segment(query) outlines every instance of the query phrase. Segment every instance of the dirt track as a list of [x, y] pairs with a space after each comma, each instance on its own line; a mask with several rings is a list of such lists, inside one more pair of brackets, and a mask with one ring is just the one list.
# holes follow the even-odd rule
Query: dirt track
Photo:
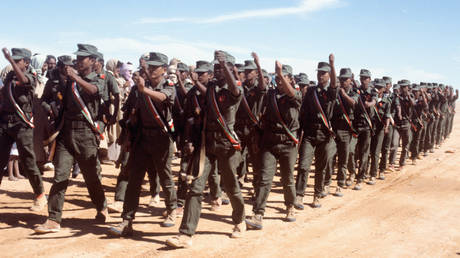
[[[204, 207], [192, 249], [172, 250], [164, 246], [164, 240], [178, 232], [178, 223], [175, 227], [166, 229], [160, 227], [162, 207], [151, 209], [146, 206], [150, 199], [144, 189], [140, 208], [134, 224], [135, 236], [129, 239], [108, 239], [105, 234], [108, 227], [121, 221], [119, 214], [113, 214], [107, 225], [96, 225], [92, 222], [95, 212], [89, 198], [81, 176], [71, 182], [67, 191], [61, 232], [47, 235], [35, 235], [32, 229], [35, 224], [44, 222], [47, 212], [33, 213], [28, 211], [32, 197], [31, 189], [27, 180], [11, 182], [5, 177], [0, 188], [0, 248], [2, 257], [145, 257], [170, 256], [175, 257], [188, 256], [249, 257], [256, 256], [347, 257], [351, 256], [406, 257], [410, 256], [435, 257], [459, 256], [460, 252], [460, 157], [460, 122], [458, 114], [454, 123], [454, 131], [441, 148], [418, 162], [417, 166], [407, 165], [404, 171], [388, 174], [386, 181], [380, 181], [374, 186], [364, 186], [362, 191], [345, 190], [342, 198], [329, 196], [322, 200], [322, 208], [313, 210], [307, 206], [305, 210], [298, 213], [297, 221], [293, 223], [284, 222], [282, 189], [278, 177], [269, 199], [263, 231], [249, 231], [244, 239], [233, 240], [228, 237], [231, 231], [230, 206], [224, 206], [220, 212], [210, 212], [207, 202]], [[103, 182], [109, 203], [113, 200], [117, 171], [114, 167], [103, 166]], [[53, 172], [45, 172], [45, 187], [48, 194]], [[311, 202], [312, 189], [310, 184], [305, 202]], [[247, 198], [246, 213], [250, 215], [251, 205]], [[453, 149], [454, 154], [444, 152]], [[247, 196], [247, 188], [242, 192]], [[313, 177], [308, 182], [313, 184]]]

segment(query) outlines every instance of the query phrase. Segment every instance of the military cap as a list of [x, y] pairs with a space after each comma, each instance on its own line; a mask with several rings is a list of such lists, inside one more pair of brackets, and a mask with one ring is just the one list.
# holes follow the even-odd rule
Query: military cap
[[26, 58], [30, 59], [32, 55], [31, 51], [27, 49], [23, 48], [12, 48], [11, 51], [11, 56], [13, 60], [20, 60]]
[[385, 82], [387, 84], [391, 84], [392, 82], [392, 78], [388, 76], [383, 76], [382, 78]]
[[400, 85], [398, 84], [394, 84], [393, 86], [393, 90], [400, 89]]
[[282, 65], [282, 74], [285, 75], [292, 75], [292, 71], [293, 71], [292, 67], [289, 65]]
[[148, 60], [146, 60], [146, 63], [151, 66], [164, 66], [168, 65], [168, 57], [165, 55], [161, 53], [155, 52], [151, 52], [150, 51]]
[[98, 51], [97, 47], [94, 46], [89, 44], [77, 44], [78, 50], [75, 52], [73, 53], [77, 56], [95, 56], [97, 57], [99, 52]]
[[244, 65], [243, 69], [246, 70], [256, 70], [257, 68], [257, 67], [254, 61], [252, 60], [246, 60], [244, 61]]
[[72, 58], [71, 56], [67, 55], [62, 55], [57, 58], [58, 60], [58, 65], [67, 65], [71, 66], [73, 65]]
[[431, 83], [427, 83], [427, 87], [428, 89], [432, 89], [433, 88], [433, 84]]
[[201, 61], [197, 61], [196, 64], [195, 72], [211, 72], [213, 71], [213, 67], [212, 64], [206, 61], [200, 60]]
[[411, 88], [413, 88], [417, 86], [417, 84], [416, 83], [412, 83], [411, 86]]
[[239, 63], [236, 63], [235, 66], [236, 66], [239, 73], [242, 72], [244, 72], [244, 65]]
[[378, 88], [382, 88], [386, 86], [386, 84], [385, 80], [377, 78], [374, 81], [374, 87]]
[[360, 75], [358, 76], [363, 77], [369, 77], [370, 79], [371, 75], [371, 74], [369, 70], [365, 69], [361, 69], [360, 71]]
[[411, 84], [409, 80], [403, 79], [404, 80], [401, 80], [397, 83], [401, 86], [400, 87], [410, 86], [410, 84]]
[[101, 52], [97, 52], [96, 55], [99, 60], [102, 60], [103, 63], [104, 59], [102, 52], [101, 54]]
[[317, 82], [316, 84], [316, 81], [310, 81], [309, 85], [312, 86], [316, 86]]
[[[221, 51], [219, 52], [223, 52], [225, 56], [226, 62], [232, 64], [230, 65], [236, 66], [235, 61], [235, 57], [234, 57], [225, 51]], [[216, 57], [216, 55], [215, 53], [213, 64], [219, 64], [219, 63]]]
[[352, 72], [350, 68], [342, 68], [340, 71], [339, 78], [344, 78], [349, 79], [347, 78], [352, 78]]
[[177, 66], [177, 70], [183, 72], [189, 72], [189, 70], [188, 66], [184, 63], [178, 63]]
[[444, 84], [439, 84], [439, 88], [442, 89], [446, 88], [445, 87]]
[[262, 69], [263, 78], [264, 77], [268, 77], [269, 76], [268, 73], [265, 69]]
[[419, 91], [420, 90], [420, 86], [416, 84], [412, 86], [412, 91]]
[[329, 71], [331, 71], [331, 67], [330, 67], [329, 63], [325, 62], [319, 62], [317, 67], [317, 71], [331, 72]]
[[420, 88], [427, 88], [427, 83], [423, 82], [420, 82]]
[[309, 81], [308, 76], [304, 73], [300, 73], [298, 77], [299, 81], [298, 79], [298, 84], [301, 85], [309, 85]]

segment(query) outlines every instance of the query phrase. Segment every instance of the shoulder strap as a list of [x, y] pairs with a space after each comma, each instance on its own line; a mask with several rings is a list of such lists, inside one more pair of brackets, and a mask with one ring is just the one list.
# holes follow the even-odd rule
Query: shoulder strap
[[11, 81], [7, 88], [8, 90], [8, 96], [15, 109], [15, 110], [18, 115], [29, 127], [34, 128], [33, 119], [33, 117], [31, 113], [30, 115], [30, 119], [28, 119], [26, 114], [19, 106], [16, 102], [13, 95], [12, 90], [13, 92], [13, 87], [14, 81]]
[[98, 136], [102, 139], [104, 139], [103, 133], [100, 128], [99, 124], [93, 120], [89, 111], [81, 97], [76, 86], [76, 82], [73, 82], [71, 86], [72, 94], [74, 98], [74, 99], [80, 108], [81, 113], [82, 113], [86, 120], [90, 125], [91, 128], [94, 132]]
[[244, 93], [242, 99], [242, 104], [246, 111], [249, 117], [253, 123], [257, 126], [259, 125], [259, 121], [258, 120], [254, 114], [251, 110], [247, 101], [247, 100]]
[[298, 144], [299, 141], [292, 131], [291, 132], [285, 123], [283, 119], [279, 110], [278, 105], [276, 98], [276, 95], [274, 91], [272, 91], [270, 100], [271, 104], [272, 107], [275, 112], [277, 118], [279, 123], [280, 123], [288, 136], [293, 140], [295, 144]]
[[347, 113], [345, 108], [341, 97], [339, 93], [338, 95], [338, 99], [343, 115], [343, 116], [350, 128], [352, 132], [353, 136], [357, 137], [357, 134], [353, 126], [350, 118], [349, 117], [348, 113]]
[[358, 97], [358, 101], [360, 106], [363, 111], [366, 122], [369, 124], [371, 130], [373, 130], [373, 125], [370, 119], [370, 117], [365, 107], [361, 97], [361, 92], [358, 88], [357, 92], [359, 96]]
[[317, 94], [317, 90], [313, 88], [313, 92], [315, 105], [317, 109], [321, 116], [323, 124], [324, 124], [332, 136], [335, 137], [335, 135], [326, 115], [325, 114], [322, 108]]
[[144, 93], [143, 96], [148, 108], [157, 124], [161, 127], [163, 131], [172, 137], [172, 135], [174, 131], [174, 125], [172, 120], [167, 122], [165, 122], [163, 118], [160, 115], [152, 101], [151, 98]]
[[[207, 89], [210, 91], [210, 95], [211, 107], [212, 110], [215, 114], [217, 118], [217, 121], [224, 133], [227, 138], [231, 143], [236, 150], [241, 150], [241, 146], [236, 136], [228, 127], [223, 117], [222, 116], [217, 103], [215, 95], [215, 86], [213, 86]], [[243, 94], [242, 91], [241, 94]]]

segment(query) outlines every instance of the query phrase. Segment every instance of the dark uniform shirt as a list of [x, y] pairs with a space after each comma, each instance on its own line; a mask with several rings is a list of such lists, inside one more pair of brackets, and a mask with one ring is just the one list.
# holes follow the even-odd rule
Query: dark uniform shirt
[[[169, 123], [172, 119], [172, 107], [174, 103], [175, 94], [176, 94], [174, 86], [169, 84], [164, 78], [155, 88], [151, 87], [147, 81], [146, 83], [146, 87], [162, 93], [166, 95], [166, 99], [161, 103], [157, 103], [152, 100], [152, 102], [156, 109], [162, 119], [163, 123]], [[149, 108], [147, 100], [145, 94], [139, 94], [137, 106], [140, 122], [143, 128], [156, 129], [164, 129], [155, 119]], [[168, 126], [167, 124], [164, 125]]]
[[[359, 100], [357, 101], [362, 101], [362, 105], [358, 102], [355, 111], [354, 121], [354, 125], [356, 129], [361, 128], [371, 128], [366, 120], [366, 111], [368, 116], [369, 114], [369, 119], [372, 121], [374, 117], [375, 113], [373, 108], [365, 107], [365, 101], [369, 102], [373, 100], [377, 101], [377, 96], [375, 91], [373, 91], [369, 86], [365, 91], [362, 87], [356, 90], [360, 98]], [[364, 105], [365, 110], [364, 112], [363, 107]]]
[[[257, 120], [260, 120], [260, 116], [263, 98], [267, 90], [261, 91], [259, 89], [257, 81], [252, 86], [247, 83], [243, 84], [244, 96], [247, 102], [249, 109]], [[236, 125], [235, 125], [237, 132], [242, 133], [249, 133], [244, 131], [245, 127], [252, 127], [257, 125], [251, 120], [249, 112], [242, 99], [237, 112], [236, 117]]]
[[230, 91], [227, 84], [221, 87], [220, 87], [214, 82], [208, 87], [207, 94], [207, 101], [208, 109], [206, 127], [207, 131], [215, 131], [222, 130], [218, 123], [216, 114], [212, 110], [210, 106], [213, 104], [209, 102], [211, 90], [215, 88], [216, 94], [216, 101], [219, 108], [221, 114], [228, 128], [233, 132], [234, 130], [235, 121], [236, 113], [242, 98], [243, 89], [240, 86], [240, 93], [238, 96], [234, 96]]
[[[400, 106], [401, 110], [401, 116], [402, 118], [401, 121], [397, 115], [395, 120], [396, 124], [401, 125], [410, 122], [412, 117], [413, 109], [412, 105], [408, 97], [409, 96], [405, 96], [399, 95], [395, 100], [395, 102], [396, 106]], [[412, 99], [413, 97], [412, 93], [408, 93], [412, 95]]]
[[15, 101], [21, 109], [26, 115], [29, 120], [32, 115], [32, 110], [34, 91], [38, 81], [36, 74], [33, 72], [30, 66], [24, 73], [28, 80], [28, 83], [24, 85], [17, 85], [18, 80], [14, 71], [10, 71], [6, 76], [4, 82], [4, 86], [1, 91], [3, 102], [1, 106], [1, 113], [9, 115], [16, 114], [16, 110], [13, 103], [10, 99], [8, 92], [8, 88], [12, 82], [13, 83], [12, 90], [12, 94]]
[[41, 99], [41, 105], [44, 110], [48, 115], [51, 111], [54, 117], [58, 117], [61, 113], [63, 108], [63, 99], [65, 91], [65, 83], [59, 74], [59, 69], [53, 69], [49, 74], [50, 77], [46, 83], [44, 89]]
[[331, 120], [333, 115], [333, 110], [337, 100], [337, 88], [333, 88], [329, 86], [322, 88], [318, 86], [314, 86], [308, 88], [303, 101], [300, 116], [303, 132], [304, 130], [304, 137], [311, 137], [321, 141], [328, 139], [330, 135], [329, 131], [322, 119], [322, 115], [318, 108], [317, 109], [315, 94], [316, 93], [322, 109], [326, 117], [328, 124]]
[[[104, 81], [99, 77], [97, 73], [93, 72], [84, 77], [82, 77], [85, 81], [97, 87], [98, 92], [92, 95], [84, 90], [83, 90], [81, 86], [77, 85], [77, 89], [82, 99], [89, 111], [93, 120], [96, 121], [100, 114], [100, 108], [102, 95], [104, 94]], [[65, 120], [86, 121], [86, 119], [81, 112], [81, 108], [76, 99], [72, 91], [72, 85], [74, 82], [68, 80], [66, 87], [66, 91], [64, 99]]]
[[372, 122], [376, 126], [384, 126], [385, 124], [386, 119], [390, 118], [391, 116], [391, 102], [390, 98], [383, 96], [382, 98], [378, 98], [374, 107], [375, 108], [374, 112], [376, 113]]
[[[343, 109], [344, 109], [351, 123], [353, 123], [354, 117], [354, 109], [357, 107], [358, 103], [358, 94], [352, 89], [345, 93], [356, 102], [354, 106], [349, 105], [345, 99], [338, 92], [336, 102], [334, 108], [333, 115], [331, 120], [332, 126], [334, 130], [349, 130], [351, 131], [352, 129], [348, 123], [344, 114]], [[341, 98], [342, 102], [342, 104], [340, 104], [339, 96]], [[350, 125], [353, 126], [353, 124]]]
[[[274, 144], [293, 142], [287, 133], [278, 117], [281, 116], [282, 120], [291, 133], [293, 133], [297, 138], [297, 134], [300, 128], [299, 115], [302, 99], [302, 93], [298, 91], [291, 97], [282, 93], [276, 88], [268, 90], [263, 102], [263, 113], [261, 121], [261, 126], [263, 131], [262, 144], [269, 147]], [[274, 94], [277, 103], [279, 114], [275, 109], [273, 103], [272, 104]]]

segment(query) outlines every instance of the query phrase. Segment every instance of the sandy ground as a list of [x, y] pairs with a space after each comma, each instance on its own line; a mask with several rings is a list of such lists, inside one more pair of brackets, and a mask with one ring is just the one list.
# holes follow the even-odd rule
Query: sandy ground
[[[32, 203], [31, 188], [27, 180], [11, 182], [4, 178], [0, 191], [0, 257], [191, 257], [296, 257], [416, 257], [459, 257], [460, 253], [460, 157], [460, 122], [458, 114], [452, 135], [436, 152], [419, 161], [416, 166], [407, 165], [404, 171], [388, 174], [386, 181], [380, 181], [374, 186], [364, 186], [362, 191], [345, 190], [342, 198], [329, 196], [322, 200], [322, 209], [313, 209], [308, 206], [298, 213], [297, 221], [293, 223], [284, 222], [282, 189], [277, 176], [269, 201], [262, 231], [248, 231], [245, 238], [236, 240], [229, 238], [232, 227], [230, 215], [232, 207], [224, 206], [219, 212], [211, 212], [209, 204], [204, 204], [201, 219], [191, 249], [172, 250], [164, 245], [164, 240], [178, 233], [179, 221], [174, 228], [163, 228], [158, 224], [162, 221], [160, 214], [164, 207], [148, 208], [149, 197], [146, 189], [143, 193], [134, 226], [135, 233], [132, 238], [113, 239], [106, 236], [107, 227], [121, 222], [120, 214], [112, 214], [106, 226], [93, 224], [95, 210], [89, 199], [82, 177], [72, 179], [67, 192], [61, 232], [47, 235], [35, 235], [32, 229], [34, 225], [45, 221], [47, 212], [33, 213], [27, 209]], [[118, 170], [111, 166], [103, 166], [103, 181], [108, 201], [112, 202]], [[243, 192], [246, 197], [246, 213], [250, 214], [252, 208], [247, 193], [251, 183], [247, 183]], [[48, 193], [53, 172], [45, 172], [45, 188]], [[310, 178], [306, 203], [311, 203], [313, 178]], [[174, 170], [178, 170], [176, 159]], [[456, 151], [452, 155], [447, 150]]]

